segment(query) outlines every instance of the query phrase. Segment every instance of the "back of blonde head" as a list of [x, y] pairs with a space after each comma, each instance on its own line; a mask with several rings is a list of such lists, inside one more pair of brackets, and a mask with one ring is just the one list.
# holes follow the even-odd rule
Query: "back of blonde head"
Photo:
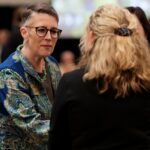
[[[86, 68], [86, 72], [83, 78], [85, 80], [90, 80], [95, 79], [99, 82], [99, 79], [103, 79], [103, 84], [99, 88], [100, 94], [108, 90], [110, 86], [116, 91], [116, 97], [120, 96], [123, 97], [127, 95], [130, 89], [136, 92], [145, 89], [149, 89], [150, 81], [150, 52], [147, 40], [143, 38], [138, 34], [137, 29], [137, 23], [134, 17], [126, 10], [117, 6], [105, 5], [106, 6], [99, 7], [91, 16], [84, 35], [81, 39], [80, 46], [82, 54], [80, 62], [80, 66]], [[132, 31], [132, 35], [126, 36], [121, 36], [114, 33], [115, 29], [122, 28], [123, 26]], [[89, 31], [92, 31], [94, 35], [94, 40], [90, 45], [88, 39], [88, 35]]]

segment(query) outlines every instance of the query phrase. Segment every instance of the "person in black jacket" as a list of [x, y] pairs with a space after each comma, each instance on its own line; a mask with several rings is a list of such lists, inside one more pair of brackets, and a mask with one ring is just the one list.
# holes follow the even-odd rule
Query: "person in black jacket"
[[116, 6], [108, 5], [104, 5], [96, 9], [90, 17], [85, 33], [81, 39], [80, 46], [82, 54], [80, 62], [80, 69], [64, 74], [60, 82], [52, 110], [51, 121], [51, 127], [49, 141], [49, 150], [57, 150], [61, 149], [70, 150], [140, 150], [150, 150], [150, 78], [150, 52], [148, 42], [145, 37], [142, 37], [138, 31], [137, 26], [137, 22], [134, 16], [130, 14], [128, 10]]
[[25, 9], [25, 8], [21, 6], [17, 6], [19, 7], [14, 8], [12, 15], [12, 24], [10, 37], [6, 43], [4, 45], [2, 49], [1, 59], [2, 63], [7, 57], [8, 59], [8, 56], [14, 52], [18, 46], [19, 45], [23, 43], [23, 39], [20, 32], [20, 28], [22, 15]]
[[15, 26], [12, 31], [11, 35], [7, 43], [3, 46], [2, 50], [1, 59], [2, 62], [7, 59], [9, 55], [13, 53], [16, 49], [18, 45], [22, 44], [23, 40], [23, 39], [20, 33], [19, 27]]

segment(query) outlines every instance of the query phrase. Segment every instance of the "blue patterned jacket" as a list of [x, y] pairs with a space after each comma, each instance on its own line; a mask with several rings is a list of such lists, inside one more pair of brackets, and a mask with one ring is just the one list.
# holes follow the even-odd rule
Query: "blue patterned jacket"
[[[6, 149], [19, 150], [33, 150], [31, 149], [40, 150], [45, 150], [47, 146], [49, 126], [50, 121], [51, 109], [52, 105], [41, 82], [43, 81], [38, 74], [23, 56], [20, 50], [19, 46], [16, 51], [11, 55], [10, 55], [8, 59], [1, 64], [0, 65], [0, 150]], [[48, 64], [48, 69], [50, 73], [53, 87], [54, 91], [56, 91], [57, 87], [60, 77], [60, 73], [58, 65], [54, 61], [52, 57], [48, 57], [46, 60]]]

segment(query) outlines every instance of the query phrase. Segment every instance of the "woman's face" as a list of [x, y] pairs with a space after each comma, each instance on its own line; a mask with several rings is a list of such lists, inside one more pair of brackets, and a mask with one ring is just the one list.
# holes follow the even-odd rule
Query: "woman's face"
[[[51, 16], [47, 14], [41, 13], [33, 13], [31, 18], [30, 21], [27, 26], [23, 27], [22, 28], [22, 34], [24, 38], [25, 41], [26, 39], [26, 46], [28, 46], [30, 50], [30, 52], [36, 56], [42, 57], [46, 57], [50, 55], [53, 51], [56, 43], [58, 39], [53, 37], [51, 32], [48, 32], [52, 29], [58, 30], [58, 23], [55, 17]], [[49, 29], [45, 36], [39, 36], [37, 33], [37, 28], [39, 28], [38, 32], [43, 32], [43, 28]]]

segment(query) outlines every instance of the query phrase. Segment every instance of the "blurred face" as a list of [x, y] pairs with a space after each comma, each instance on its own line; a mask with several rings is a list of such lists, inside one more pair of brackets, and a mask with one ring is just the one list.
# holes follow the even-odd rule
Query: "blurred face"
[[6, 29], [0, 29], [0, 45], [2, 45], [6, 44], [9, 38], [10, 34], [10, 32]]
[[75, 59], [74, 54], [73, 53], [69, 51], [66, 51], [62, 53], [61, 58], [61, 62], [64, 63], [74, 63]]
[[24, 39], [25, 43], [24, 42], [25, 47], [27, 47], [33, 55], [41, 57], [46, 57], [50, 55], [52, 53], [56, 43], [58, 39], [58, 35], [57, 37], [59, 31], [58, 27], [58, 23], [55, 17], [51, 16], [47, 14], [41, 13], [33, 13], [31, 17], [25, 26], [20, 29], [22, 35]]

